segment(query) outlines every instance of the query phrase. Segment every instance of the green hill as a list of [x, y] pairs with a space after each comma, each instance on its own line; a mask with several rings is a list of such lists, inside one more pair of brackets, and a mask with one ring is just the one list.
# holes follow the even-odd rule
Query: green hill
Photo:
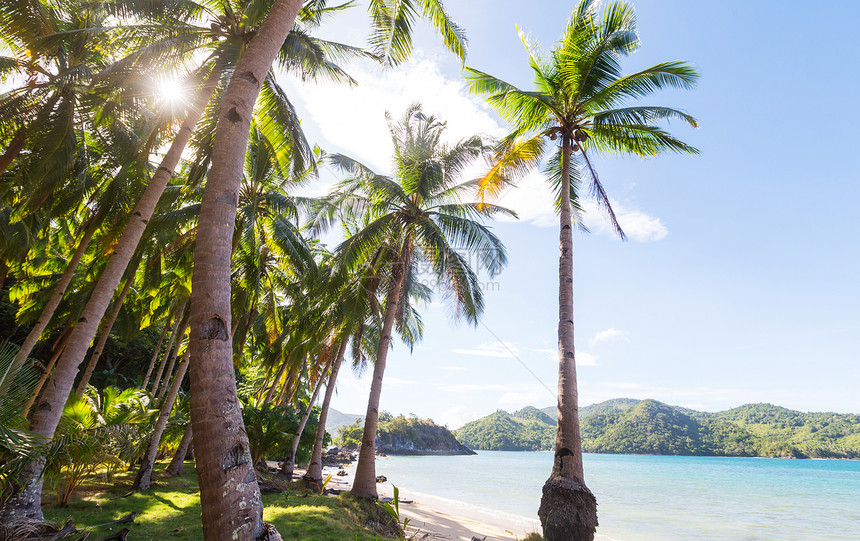
[[[623, 398], [617, 398], [580, 408], [580, 418], [588, 417], [593, 414], [609, 414], [620, 413], [629, 410], [641, 401], [637, 399]], [[539, 410], [551, 418], [551, 423], [555, 425], [557, 412], [556, 406], [548, 406]]]
[[544, 450], [553, 448], [555, 440], [555, 421], [541, 411], [530, 406], [512, 415], [504, 411], [497, 411], [484, 418], [469, 423], [455, 432], [458, 439], [466, 445], [472, 448], [490, 450], [519, 451]]
[[[764, 456], [769, 457], [860, 458], [860, 416], [851, 414], [819, 413], [804, 413], [768, 404], [749, 404], [717, 413], [702, 412], [665, 404], [654, 400], [615, 399], [582, 408], [580, 412], [584, 451], [598, 453], [693, 455], [710, 456]], [[496, 450], [552, 450], [555, 442], [555, 407], [542, 408], [527, 407], [512, 414], [500, 411], [467, 424], [455, 432], [459, 440], [473, 449]]]

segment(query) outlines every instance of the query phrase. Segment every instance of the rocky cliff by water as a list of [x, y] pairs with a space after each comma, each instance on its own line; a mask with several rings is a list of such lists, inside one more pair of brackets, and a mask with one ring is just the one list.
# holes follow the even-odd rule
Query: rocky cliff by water
[[[430, 419], [420, 419], [416, 417], [395, 416], [383, 411], [379, 418], [376, 443], [378, 453], [396, 455], [468, 455], [476, 453], [464, 445], [445, 427], [437, 425]], [[339, 446], [350, 449], [357, 449], [360, 444], [363, 428], [363, 419], [358, 419], [354, 424], [339, 428], [336, 442]]]

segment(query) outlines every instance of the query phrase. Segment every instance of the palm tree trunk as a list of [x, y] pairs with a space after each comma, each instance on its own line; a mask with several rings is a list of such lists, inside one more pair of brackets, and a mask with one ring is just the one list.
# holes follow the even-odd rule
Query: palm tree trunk
[[322, 450], [325, 434], [325, 427], [328, 411], [333, 394], [338, 373], [345, 353], [348, 340], [344, 338], [341, 343], [340, 348], [331, 369], [319, 417], [314, 446], [306, 475], [307, 479], [318, 486], [322, 486]]
[[295, 468], [295, 459], [303, 432], [312, 412], [313, 407], [323, 383], [324, 375], [331, 367], [335, 359], [331, 359], [326, 365], [318, 380], [314, 390], [306, 408], [301, 418], [292, 442], [290, 452], [283, 464], [281, 470], [288, 480], [292, 480], [293, 473]]
[[182, 303], [182, 304], [175, 316], [173, 328], [170, 337], [157, 373], [154, 378], [150, 392], [154, 396], [160, 383], [161, 379], [166, 366], [173, 351], [173, 345], [176, 340], [179, 329], [180, 326], [186, 317], [185, 308], [186, 310], [187, 300]]
[[560, 209], [559, 304], [558, 342], [559, 360], [558, 403], [556, 448], [551, 475], [544, 485], [540, 507], [538, 512], [544, 532], [544, 538], [548, 541], [573, 540], [593, 541], [597, 525], [596, 499], [584, 483], [581, 439], [578, 409], [578, 396], [575, 359], [573, 308], [573, 246], [569, 175], [572, 147], [571, 134], [564, 134], [562, 138], [562, 159]]
[[186, 428], [178, 448], [173, 457], [165, 472], [169, 476], [181, 476], [184, 472], [184, 463], [189, 446], [192, 440], [192, 426], [189, 421]]
[[148, 382], [160, 353], [162, 344], [170, 326], [170, 320], [169, 317], [163, 326], [163, 329], [152, 357], [145, 377], [142, 382], [141, 389], [146, 389]]
[[79, 397], [83, 394], [89, 382], [108, 339], [110, 332], [118, 317], [125, 299], [130, 290], [135, 278], [137, 264], [135, 264], [123, 289], [115, 301], [112, 309], [107, 319], [104, 320], [102, 326], [102, 332], [96, 345], [92, 352], [88, 363], [75, 392]]
[[[188, 326], [188, 320], [185, 319], [178, 334], [174, 349], [171, 355], [170, 363], [168, 368], [165, 372], [163, 378], [159, 384], [160, 390], [156, 396], [156, 398], [160, 400], [166, 389], [172, 373], [185, 332]], [[158, 387], [156, 387], [153, 392], [158, 389]]]
[[401, 251], [400, 257], [392, 271], [392, 284], [387, 294], [383, 325], [380, 335], [369, 396], [364, 428], [354, 482], [351, 493], [357, 497], [377, 499], [375, 460], [376, 448], [375, 443], [377, 431], [379, 408], [385, 366], [395, 319], [408, 271], [407, 267], [410, 257], [410, 251], [406, 242]]
[[213, 157], [204, 192], [198, 221], [192, 287], [190, 349], [191, 412], [195, 441], [196, 468], [200, 489], [204, 538], [208, 541], [238, 541], [266, 538], [281, 539], [276, 530], [263, 522], [261, 497], [250, 455], [247, 435], [244, 429], [234, 374], [232, 341], [229, 332], [231, 328], [231, 293], [230, 258], [240, 184], [254, 105], [262, 84], [302, 5], [302, 0], [276, 0], [236, 66], [223, 99], [213, 149]]
[[[170, 179], [214, 89], [217, 79], [210, 84], [211, 88], [198, 93], [185, 120], [133, 211], [130, 218], [75, 327], [35, 410], [31, 422], [31, 431], [49, 439], [53, 437], [80, 366], [115, 291], [133, 256], [159, 200]], [[17, 483], [22, 488], [7, 500], [0, 512], [0, 522], [13, 517], [24, 517], [42, 520], [43, 516], [39, 503], [43, 478], [41, 472], [45, 459], [36, 459], [32, 467], [27, 467]]]
[[74, 276], [76, 270], [85, 253], [86, 249], [96, 230], [96, 220], [92, 220], [84, 229], [83, 235], [62, 276], [55, 286], [49, 299], [22, 345], [13, 362], [13, 371], [21, 367], [25, 362], [32, 350], [38, 342], [42, 334], [47, 327]]
[[159, 416], [157, 420], [145, 454], [142, 458], [141, 464], [133, 484], [133, 490], [146, 490], [150, 488], [153, 468], [161, 438], [168, 421], [180, 387], [185, 376], [188, 365], [188, 352], [187, 349], [179, 365], [176, 376], [161, 406]]

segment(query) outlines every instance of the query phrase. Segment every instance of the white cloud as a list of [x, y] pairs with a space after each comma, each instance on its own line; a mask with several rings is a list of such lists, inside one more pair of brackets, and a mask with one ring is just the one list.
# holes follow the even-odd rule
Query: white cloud
[[537, 349], [536, 351], [544, 354], [547, 359], [553, 362], [558, 362], [558, 349]]
[[[638, 242], [650, 242], [662, 240], [668, 235], [668, 230], [660, 218], [651, 216], [641, 211], [629, 208], [616, 200], [609, 198], [619, 224], [629, 239]], [[616, 235], [604, 211], [600, 209], [594, 200], [586, 200], [583, 205], [585, 213], [583, 219], [584, 225], [592, 232], [612, 236]]]
[[479, 356], [503, 358], [516, 358], [518, 350], [514, 344], [509, 342], [496, 342], [486, 343], [478, 345], [475, 349], [456, 349], [450, 350], [454, 353]]
[[545, 402], [549, 395], [546, 390], [532, 390], [525, 392], [510, 392], [506, 393], [499, 398], [499, 404], [514, 409], [520, 409], [528, 405], [535, 405], [540, 401]]
[[310, 114], [310, 119], [320, 130], [323, 136], [352, 156], [384, 172], [389, 168], [392, 146], [384, 115], [387, 110], [396, 119], [400, 117], [410, 103], [417, 101], [423, 104], [425, 113], [434, 114], [447, 123], [446, 135], [449, 141], [478, 133], [501, 136], [505, 131], [491, 115], [481, 99], [468, 94], [462, 81], [446, 78], [433, 60], [420, 59], [411, 61], [395, 70], [386, 71], [378, 68], [351, 67], [349, 71], [358, 82], [358, 86], [353, 88], [335, 85], [297, 85], [294, 89]]
[[625, 332], [614, 328], [611, 328], [606, 330], [598, 332], [589, 341], [589, 346], [593, 348], [601, 344], [622, 341], [629, 341], [629, 338]]
[[577, 367], [578, 366], [598, 366], [597, 362], [598, 358], [597, 356], [584, 351], [577, 351], [575, 357]]
[[[540, 227], [558, 227], [559, 220], [554, 208], [554, 196], [539, 170], [533, 171], [500, 196], [496, 203], [517, 212], [519, 219]], [[668, 235], [668, 230], [661, 220], [642, 211], [630, 208], [621, 202], [610, 198], [611, 203], [619, 223], [627, 236], [632, 240], [638, 242], [649, 242], [661, 240]], [[592, 233], [617, 237], [604, 212], [593, 199], [584, 199], [583, 204], [583, 223]], [[499, 219], [512, 220], [508, 217]]]
[[478, 418], [479, 416], [467, 407], [461, 406], [448, 409], [442, 412], [441, 416], [436, 421], [441, 423], [447, 426], [451, 429], [456, 429], [461, 427], [467, 423]]
[[460, 366], [446, 366], [442, 367], [442, 370], [451, 371], [464, 371], [468, 370], [464, 367]]

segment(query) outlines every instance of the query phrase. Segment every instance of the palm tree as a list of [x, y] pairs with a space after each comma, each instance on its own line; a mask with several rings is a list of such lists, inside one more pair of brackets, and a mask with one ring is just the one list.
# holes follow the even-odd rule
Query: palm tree
[[[303, 4], [301, 0], [276, 0], [236, 66], [223, 98], [213, 148], [212, 159], [200, 211], [191, 298], [191, 360], [190, 371], [193, 431], [195, 435], [196, 468], [200, 485], [204, 538], [215, 540], [248, 539], [261, 537], [268, 528], [262, 521], [262, 504], [257, 484], [253, 479], [253, 465], [250, 460], [248, 441], [243, 429], [232, 361], [230, 256], [238, 196], [253, 109], [262, 85]], [[442, 6], [438, 0], [429, 0], [405, 16], [408, 21], [428, 6]], [[391, 36], [410, 35], [410, 25], [391, 25]], [[437, 28], [448, 28], [449, 18], [431, 18]], [[224, 486], [245, 487], [244, 491], [223, 491]], [[381, 5], [388, 2], [373, 0]]]
[[395, 322], [406, 306], [405, 294], [411, 282], [415, 281], [414, 265], [415, 261], [425, 261], [454, 303], [454, 313], [475, 324], [483, 310], [483, 297], [477, 275], [460, 249], [478, 256], [491, 275], [499, 272], [506, 262], [504, 247], [491, 231], [476, 220], [505, 210], [496, 206], [461, 202], [462, 195], [474, 188], [474, 182], [457, 183], [465, 167], [488, 153], [490, 148], [480, 136], [473, 136], [449, 146], [441, 140], [446, 125], [434, 117], [424, 115], [419, 104], [412, 104], [398, 123], [387, 117], [395, 152], [393, 160], [394, 178], [380, 175], [358, 162], [342, 155], [332, 156], [332, 164], [350, 175], [328, 199], [347, 222], [358, 221], [363, 228], [338, 246], [338, 256], [348, 268], [365, 265], [371, 260], [379, 268], [385, 269], [385, 302], [359, 459], [352, 494], [367, 498], [376, 498], [375, 445], [379, 403], [385, 366]]
[[469, 67], [466, 74], [472, 91], [484, 95], [501, 117], [515, 125], [512, 132], [504, 141], [497, 162], [480, 184], [483, 194], [497, 194], [511, 178], [536, 164], [542, 157], [547, 140], [560, 141], [547, 168], [550, 180], [557, 192], [560, 223], [558, 356], [559, 368], [558, 425], [555, 456], [552, 472], [544, 487], [539, 514], [546, 540], [592, 540], [597, 526], [596, 501], [584, 482], [575, 366], [573, 307], [572, 202], [579, 179], [586, 175], [599, 205], [605, 209], [617, 234], [625, 238], [588, 154], [592, 151], [648, 157], [667, 151], [695, 153], [696, 149], [678, 140], [655, 124], [662, 119], [677, 119], [696, 127], [696, 120], [681, 110], [664, 107], [631, 105], [627, 102], [645, 97], [664, 87], [687, 89], [694, 87], [699, 74], [684, 61], [666, 62], [624, 77], [619, 60], [639, 47], [633, 8], [624, 2], [613, 2], [600, 10], [595, 0], [581, 0], [571, 17], [557, 46], [546, 57], [524, 38], [536, 89], [524, 91], [502, 80]]

